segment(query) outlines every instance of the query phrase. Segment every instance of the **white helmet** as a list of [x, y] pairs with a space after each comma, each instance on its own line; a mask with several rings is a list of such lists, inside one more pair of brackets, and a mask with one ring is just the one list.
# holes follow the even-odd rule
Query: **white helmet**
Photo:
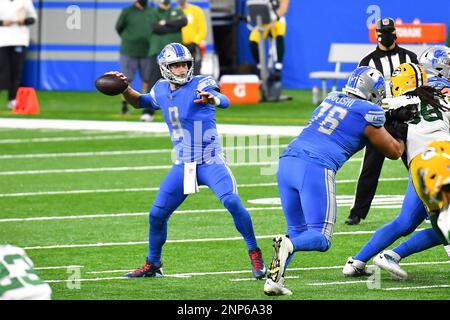
[[374, 68], [367, 66], [363, 66], [355, 69], [351, 74], [349, 78], [345, 87], [345, 91], [354, 95], [360, 98], [380, 105], [382, 100], [386, 97], [385, 86], [385, 81], [383, 76], [380, 71]]
[[[166, 45], [158, 56], [158, 63], [163, 77], [170, 82], [182, 85], [189, 82], [193, 76], [193, 58], [190, 52], [186, 47], [179, 43], [171, 43]], [[179, 77], [172, 73], [170, 69], [170, 65], [179, 62], [186, 62], [188, 66], [188, 71], [185, 77]]]
[[436, 76], [440, 76], [450, 81], [450, 48], [443, 46], [435, 46], [427, 48], [420, 56], [419, 59], [419, 63], [423, 66], [425, 70], [428, 74]]

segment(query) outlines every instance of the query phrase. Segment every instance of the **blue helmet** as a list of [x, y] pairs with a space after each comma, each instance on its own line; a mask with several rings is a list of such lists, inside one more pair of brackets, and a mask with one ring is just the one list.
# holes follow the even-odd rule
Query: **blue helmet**
[[423, 66], [425, 70], [428, 74], [436, 76], [440, 76], [450, 81], [450, 48], [443, 46], [433, 46], [435, 47], [430, 47], [425, 50], [422, 53], [419, 58], [419, 63]]
[[367, 66], [359, 67], [352, 72], [349, 78], [345, 87], [345, 91], [354, 95], [360, 98], [380, 105], [382, 101], [386, 96], [385, 85], [385, 81], [383, 76], [380, 71], [374, 68]]
[[[160, 68], [163, 77], [170, 82], [182, 85], [189, 82], [193, 76], [193, 58], [190, 52], [186, 47], [179, 43], [171, 43], [166, 45], [158, 56], [158, 64]], [[186, 62], [188, 66], [188, 70], [187, 75], [183, 77], [177, 76], [171, 72], [169, 65], [180, 62]]]

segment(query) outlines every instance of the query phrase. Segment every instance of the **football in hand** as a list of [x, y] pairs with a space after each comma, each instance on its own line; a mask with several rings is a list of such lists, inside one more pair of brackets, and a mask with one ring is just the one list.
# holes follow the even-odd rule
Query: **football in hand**
[[106, 95], [112, 96], [117, 95], [123, 93], [128, 86], [128, 81], [123, 75], [121, 78], [120, 74], [114, 73], [106, 73], [96, 79], [95, 84], [97, 90]]

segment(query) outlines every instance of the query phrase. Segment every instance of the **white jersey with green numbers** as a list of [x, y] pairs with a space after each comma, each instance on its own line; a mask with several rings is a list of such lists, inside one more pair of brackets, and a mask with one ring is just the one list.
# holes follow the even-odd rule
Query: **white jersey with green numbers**
[[31, 260], [26, 254], [24, 250], [18, 247], [9, 245], [0, 246], [0, 300], [47, 300], [51, 299], [51, 290], [50, 286], [39, 278], [34, 271], [34, 266]]
[[450, 140], [450, 112], [443, 112], [432, 107], [422, 102], [419, 107], [420, 111], [420, 115], [408, 122], [408, 130], [406, 150], [407, 154], [408, 165], [415, 156], [425, 151], [427, 145], [434, 140]]

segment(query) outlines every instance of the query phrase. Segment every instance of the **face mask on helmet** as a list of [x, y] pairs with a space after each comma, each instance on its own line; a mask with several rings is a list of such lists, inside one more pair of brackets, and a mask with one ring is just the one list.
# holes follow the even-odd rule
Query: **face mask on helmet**
[[428, 48], [421, 54], [419, 58], [419, 62], [425, 69], [428, 74], [442, 77], [450, 81], [450, 48], [443, 46], [436, 46]]
[[384, 32], [384, 33], [379, 34], [377, 39], [379, 43], [388, 48], [392, 46], [397, 38], [396, 34], [391, 32]]
[[359, 67], [353, 71], [349, 78], [345, 87], [345, 91], [354, 95], [360, 98], [380, 105], [382, 101], [386, 96], [385, 87], [385, 81], [383, 76], [377, 69], [366, 66], [362, 66], [364, 67]]
[[400, 65], [396, 68], [392, 74], [391, 79], [391, 90], [394, 97], [402, 96], [403, 95], [414, 90], [419, 87], [427, 85], [427, 76], [423, 67], [419, 65], [412, 63], [405, 63]]
[[[184, 46], [178, 43], [172, 43], [164, 47], [164, 48], [158, 56], [158, 62], [161, 72], [162, 76], [167, 80], [172, 83], [183, 85], [187, 83], [192, 79], [193, 75], [193, 59], [191, 54], [188, 49]], [[176, 75], [171, 71], [170, 65], [178, 62], [186, 62], [188, 67], [187, 74], [182, 76]]]

